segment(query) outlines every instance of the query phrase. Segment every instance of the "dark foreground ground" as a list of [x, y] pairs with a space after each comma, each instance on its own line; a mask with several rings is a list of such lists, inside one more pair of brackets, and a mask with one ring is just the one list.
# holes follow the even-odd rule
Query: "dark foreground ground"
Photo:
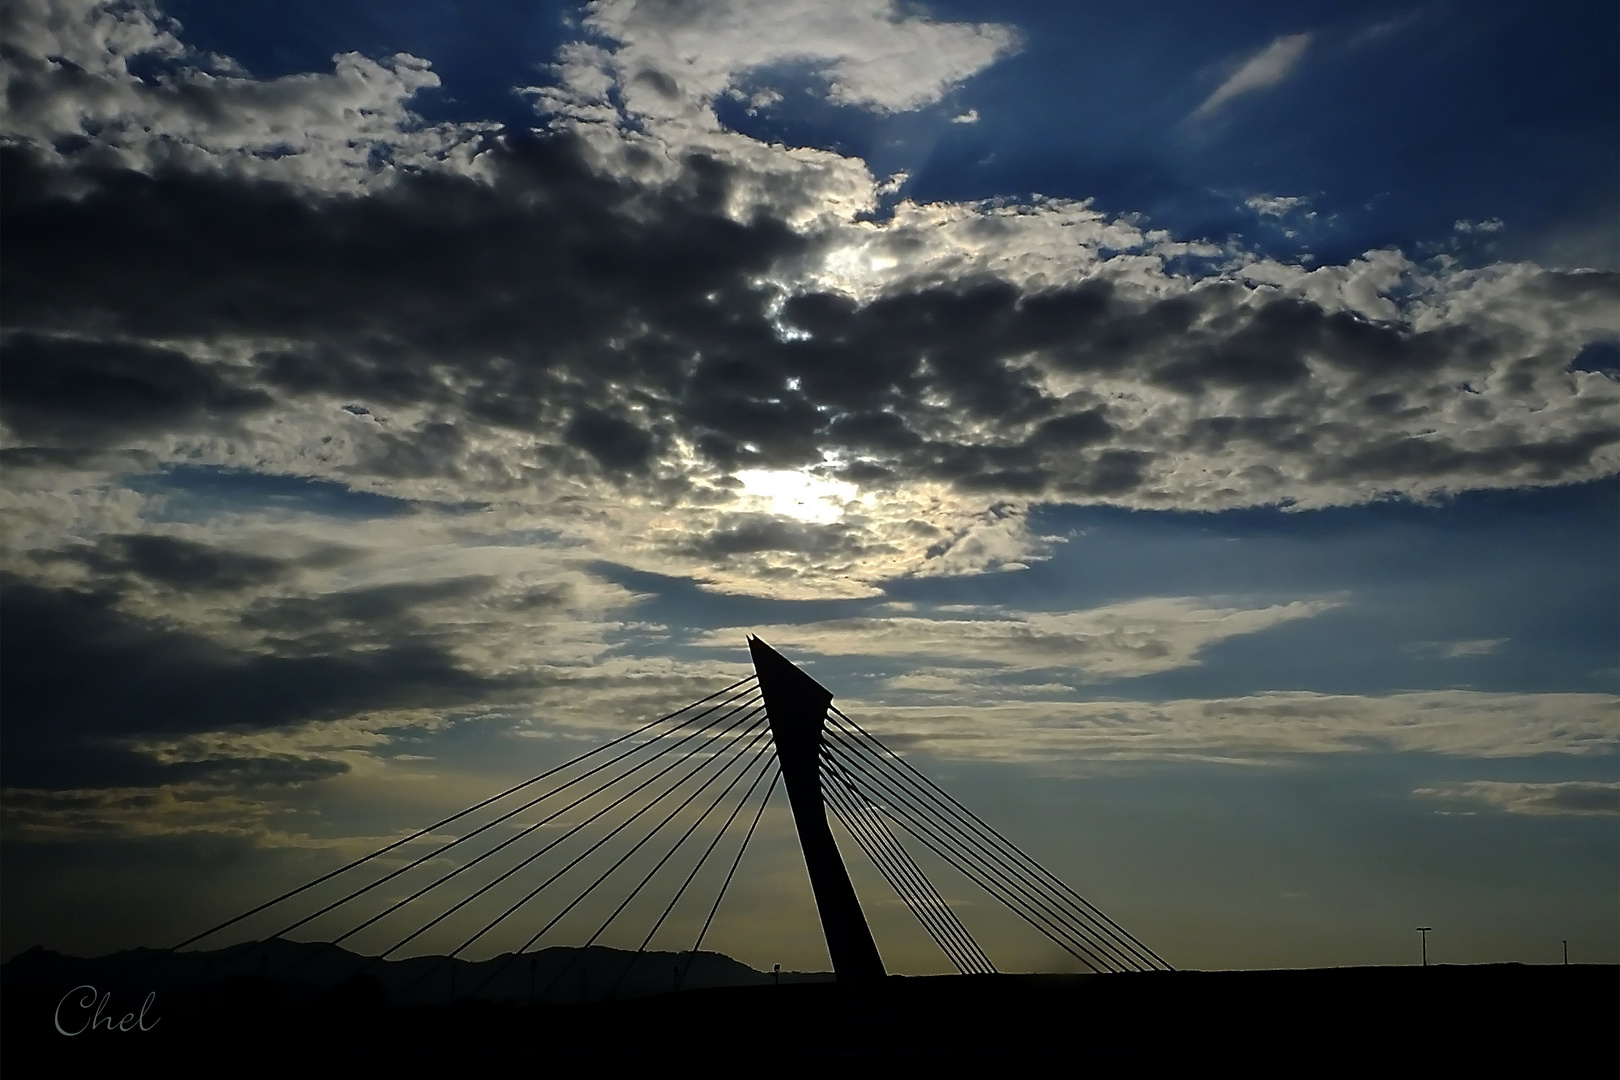
[[[1155, 1075], [1185, 1068], [1235, 1067], [1248, 1074], [1308, 1076], [1382, 1074], [1620, 1076], [1620, 968], [1491, 965], [1244, 972], [1192, 972], [1089, 976], [896, 977], [862, 995], [832, 983], [719, 987], [617, 1001], [526, 1006], [480, 1001], [390, 1007], [380, 984], [359, 979], [312, 999], [290, 1000], [268, 981], [241, 974], [158, 998], [122, 1032], [100, 1026], [66, 1037], [93, 1015], [62, 987], [7, 982], [3, 1007], [3, 1063], [9, 1076], [89, 1076], [227, 1074], [457, 1075], [457, 1067], [520, 1066], [576, 1077], [587, 1063], [628, 1059], [681, 1076], [716, 1060], [734, 1062], [724, 1068], [795, 1074], [797, 1062], [819, 1059], [936, 1059], [969, 1063], [976, 1071], [1040, 1057], [1067, 1071], [1103, 1068]], [[137, 993], [116, 992], [102, 1015], [116, 1024], [143, 1004]]]

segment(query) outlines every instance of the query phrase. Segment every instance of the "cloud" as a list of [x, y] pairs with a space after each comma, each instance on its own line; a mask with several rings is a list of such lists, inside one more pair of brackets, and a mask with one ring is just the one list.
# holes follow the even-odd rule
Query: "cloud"
[[1511, 639], [1505, 638], [1449, 641], [1427, 641], [1411, 642], [1404, 646], [1406, 651], [1419, 655], [1453, 659], [1487, 655], [1496, 651]]
[[[971, 613], [971, 617], [948, 619], [897, 616], [844, 619], [761, 627], [751, 630], [777, 647], [818, 655], [902, 658], [920, 664], [942, 664], [956, 668], [978, 667], [993, 672], [1062, 670], [1081, 682], [1137, 677], [1197, 664], [1199, 651], [1228, 638], [1257, 632], [1334, 609], [1338, 600], [1304, 600], [1262, 608], [1212, 606], [1210, 601], [1191, 598], [1155, 598], [1065, 613], [1009, 612], [991, 609]], [[694, 643], [711, 648], [733, 648], [749, 628], [736, 627], [708, 631]]]
[[1199, 119], [1212, 115], [1235, 97], [1270, 87], [1282, 81], [1300, 61], [1312, 41], [1312, 33], [1302, 33], [1278, 37], [1265, 48], [1248, 59], [1213, 92], [1191, 115], [1190, 119]]
[[[14, 454], [85, 461], [92, 451], [312, 477], [412, 500], [484, 502], [507, 523], [544, 521], [580, 542], [632, 549], [641, 568], [699, 576], [718, 590], [856, 596], [899, 574], [976, 573], [1038, 559], [1043, 541], [1020, 527], [1025, 506], [1042, 501], [1208, 509], [1283, 503], [1304, 507], [1590, 479], [1620, 463], [1613, 380], [1567, 369], [1571, 356], [1613, 329], [1614, 277], [1506, 264], [1465, 272], [1387, 251], [1312, 270], [1220, 246], [1181, 243], [1073, 202], [899, 205], [884, 223], [856, 219], [880, 188], [859, 160], [783, 149], [669, 116], [583, 118], [549, 98], [551, 133], [461, 131], [462, 157], [409, 156], [410, 117], [382, 108], [392, 149], [321, 187], [304, 174], [248, 174], [185, 155], [159, 168], [147, 157], [69, 153], [24, 135], [6, 159], [6, 392], [0, 399]], [[742, 7], [605, 5], [594, 10], [605, 35], [648, 58], [719, 26], [736, 41], [710, 54], [706, 95], [770, 54]], [[739, 519], [737, 471], [798, 471], [860, 488], [830, 531]], [[218, 153], [258, 159], [253, 125], [281, 115], [268, 103], [342, 94], [319, 80], [218, 98]], [[781, 16], [821, 27], [803, 48], [841, 57], [879, 9], [803, 8]], [[658, 96], [659, 80], [616, 51], [596, 66], [604, 87]], [[182, 83], [200, 60], [137, 19]], [[915, 44], [948, 26], [887, 13], [880, 21]], [[114, 133], [142, 127], [148, 86], [125, 93]], [[92, 46], [43, 40], [18, 52], [41, 63]], [[123, 60], [109, 53], [85, 68], [129, 82]], [[979, 68], [941, 56], [935, 84]], [[1171, 272], [1171, 259], [1204, 260], [1202, 273]], [[959, 28], [938, 41], [991, 40]]]
[[1430, 14], [1433, 9], [1426, 5], [1419, 5], [1416, 9], [1381, 22], [1369, 24], [1349, 37], [1344, 46], [1349, 49], [1355, 49], [1381, 42], [1403, 31]]
[[824, 80], [831, 101], [887, 112], [917, 109], [937, 101], [946, 91], [1014, 48], [1018, 39], [1010, 28], [994, 24], [941, 23], [898, 7], [890, 0], [829, 3], [819, 0], [704, 0], [695, 3], [642, 0], [602, 0], [589, 6], [586, 28], [617, 43], [613, 51], [592, 57], [608, 78], [625, 88], [630, 109], [652, 115], [667, 114], [676, 100], [710, 101], [749, 73], [788, 64], [804, 64]]
[[1610, 695], [1554, 694], [1487, 694], [1462, 690], [1362, 696], [1279, 691], [1236, 698], [1202, 700], [980, 703], [898, 706], [859, 701], [840, 702], [845, 712], [896, 750], [959, 759], [1017, 762], [1061, 771], [1111, 761], [1188, 759], [1264, 763], [1299, 755], [1363, 752], [1420, 752], [1472, 758], [1508, 758], [1547, 754], [1612, 754], [1618, 740], [1612, 716], [1620, 700]]
[[1255, 195], [1244, 200], [1246, 206], [1261, 216], [1282, 217], [1299, 208], [1309, 205], [1309, 201], [1306, 197]]
[[102, 446], [146, 432], [161, 432], [185, 425], [229, 427], [234, 417], [268, 408], [273, 399], [261, 389], [232, 385], [232, 380], [219, 369], [197, 363], [179, 351], [137, 341], [97, 340], [22, 332], [0, 337], [0, 418], [19, 436], [45, 445]]
[[950, 123], [955, 124], [975, 124], [979, 122], [980, 116], [976, 109], [970, 109], [965, 112], [956, 115], [951, 118]]
[[190, 591], [235, 591], [284, 579], [291, 569], [286, 561], [250, 553], [232, 551], [178, 537], [156, 534], [127, 534], [101, 537], [95, 544], [35, 554], [38, 560], [77, 563], [96, 575], [132, 574], [161, 587]]
[[[467, 140], [489, 125], [427, 125], [405, 105], [417, 91], [440, 84], [426, 61], [403, 53], [379, 60], [352, 53], [338, 55], [331, 74], [296, 74], [270, 80], [254, 79], [228, 59], [200, 53], [178, 40], [179, 27], [146, 4], [111, 4], [96, 0], [17, 0], [4, 13], [8, 49], [0, 65], [5, 90], [0, 119], [10, 142], [23, 141], [53, 160], [87, 159], [134, 169], [181, 168], [287, 181], [320, 190], [353, 190], [384, 184], [405, 169], [464, 165]], [[157, 70], [156, 77], [137, 78], [132, 63]]]
[[363, 709], [476, 701], [509, 683], [468, 673], [443, 646], [401, 640], [379, 649], [332, 647], [317, 655], [280, 655], [236, 650], [208, 638], [129, 615], [108, 594], [48, 588], [13, 580], [5, 584], [6, 602], [0, 610], [0, 638], [7, 660], [0, 672], [0, 697], [5, 709], [7, 750], [2, 767], [6, 787], [43, 788], [153, 783], [236, 767], [229, 760], [167, 767], [134, 750], [141, 739], [218, 730], [250, 731], [348, 715]]
[[1598, 816], [1620, 815], [1620, 782], [1567, 781], [1538, 783], [1524, 782], [1474, 781], [1462, 783], [1416, 789], [1413, 794], [1436, 799], [1473, 801], [1510, 814]]
[[275, 820], [285, 812], [263, 797], [266, 788], [283, 787], [341, 775], [341, 768], [319, 768], [319, 763], [295, 762], [274, 777], [265, 776], [262, 761], [253, 763], [259, 772], [244, 770], [233, 774], [221, 771], [212, 783], [175, 783], [156, 788], [141, 787], [56, 790], [11, 788], [6, 791], [5, 841], [33, 843], [76, 842], [99, 838], [144, 839], [182, 835], [251, 839], [259, 846], [337, 847], [348, 842], [348, 838], [335, 842], [285, 832], [285, 823]]
[[[737, 221], [728, 211], [742, 168], [695, 155], [670, 182], [648, 187], [599, 173], [576, 136], [493, 139], [479, 156], [480, 178], [412, 173], [376, 194], [320, 197], [218, 175], [55, 167], [11, 150], [4, 201], [9, 334], [5, 418], [19, 453], [115, 451], [324, 479], [412, 499], [478, 500], [636, 555], [647, 570], [699, 574], [724, 589], [848, 593], [903, 573], [977, 572], [1038, 557], [1039, 540], [1020, 532], [1021, 506], [1041, 500], [1210, 509], [1290, 501], [1302, 507], [1591, 478], [1613, 470], [1620, 438], [1612, 379], [1567, 370], [1570, 358], [1612, 323], [1611, 277], [1510, 266], [1447, 273], [1387, 252], [1316, 271], [1258, 259], [1199, 282], [1166, 273], [1157, 255], [1100, 255], [1108, 247], [1159, 243], [1074, 204], [995, 209], [899, 207], [892, 222], [807, 234], [764, 215]], [[735, 531], [733, 475], [744, 469], [808, 470], [857, 486], [836, 545], [693, 543]], [[856, 574], [823, 572], [816, 552], [863, 552]], [[827, 270], [853, 260], [884, 269], [868, 284]]]
[[[1620, 388], [1604, 373], [1570, 368], [1591, 342], [1614, 340], [1616, 276], [1506, 263], [1468, 269], [1385, 250], [1316, 269], [1259, 256], [1236, 242], [1183, 241], [1073, 199], [895, 205], [882, 221], [864, 214], [890, 193], [859, 158], [757, 142], [718, 123], [713, 100], [733, 90], [767, 104], [759, 79], [807, 79], [834, 104], [888, 112], [929, 106], [1017, 44], [1006, 27], [940, 22], [886, 4], [599, 4], [589, 11], [591, 35], [559, 53], [556, 85], [533, 91], [540, 131], [423, 123], [408, 106], [437, 77], [420, 58], [341, 56], [326, 70], [264, 80], [191, 48], [150, 6], [23, 2], [6, 6], [1, 165], [0, 562], [9, 574], [6, 661], [7, 782], [38, 791], [212, 783], [215, 775], [312, 776], [365, 767], [390, 731], [525, 699], [527, 712], [494, 719], [541, 734], [600, 732], [604, 718], [683, 701], [712, 689], [696, 666], [634, 654], [662, 635], [631, 618], [635, 595], [591, 571], [595, 559], [686, 579], [712, 591], [801, 599], [872, 596], [896, 578], [1016, 572], [1059, 542], [1029, 527], [1038, 502], [1204, 510], [1284, 504], [1305, 508], [1593, 479], [1620, 466]], [[1275, 605], [1170, 598], [1067, 614], [983, 611], [814, 628], [817, 647], [920, 656], [960, 684], [968, 653], [998, 672], [1070, 666], [1078, 683], [1191, 665], [1211, 643], [1319, 613], [1331, 600]], [[745, 475], [784, 475], [841, 495], [809, 516], [750, 496]]]

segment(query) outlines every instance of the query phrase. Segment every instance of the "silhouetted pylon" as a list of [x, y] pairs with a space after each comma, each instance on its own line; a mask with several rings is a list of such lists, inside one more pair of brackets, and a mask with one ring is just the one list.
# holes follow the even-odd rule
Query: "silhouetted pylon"
[[750, 636], [748, 641], [789, 800], [831, 960], [839, 983], [866, 984], [884, 978], [885, 969], [828, 823], [821, 784], [820, 767], [824, 723], [833, 694], [757, 637]]

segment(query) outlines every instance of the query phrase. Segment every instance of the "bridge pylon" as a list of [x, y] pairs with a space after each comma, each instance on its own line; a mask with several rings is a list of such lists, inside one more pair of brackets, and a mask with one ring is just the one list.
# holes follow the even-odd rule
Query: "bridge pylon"
[[828, 823], [821, 783], [820, 764], [824, 725], [833, 694], [754, 635], [748, 641], [791, 808], [834, 971], [840, 983], [858, 985], [869, 984], [885, 978], [885, 969]]

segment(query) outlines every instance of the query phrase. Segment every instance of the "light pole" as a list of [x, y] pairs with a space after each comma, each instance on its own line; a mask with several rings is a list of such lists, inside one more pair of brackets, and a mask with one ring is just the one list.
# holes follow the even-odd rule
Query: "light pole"
[[1569, 963], [1568, 956], [1568, 943], [1567, 939], [1561, 939], [1563, 948], [1563, 964], [1567, 967]]
[[1416, 928], [1421, 937], [1422, 957], [1422, 966], [1427, 967], [1426, 937], [1428, 933], [1434, 928], [1425, 926]]

